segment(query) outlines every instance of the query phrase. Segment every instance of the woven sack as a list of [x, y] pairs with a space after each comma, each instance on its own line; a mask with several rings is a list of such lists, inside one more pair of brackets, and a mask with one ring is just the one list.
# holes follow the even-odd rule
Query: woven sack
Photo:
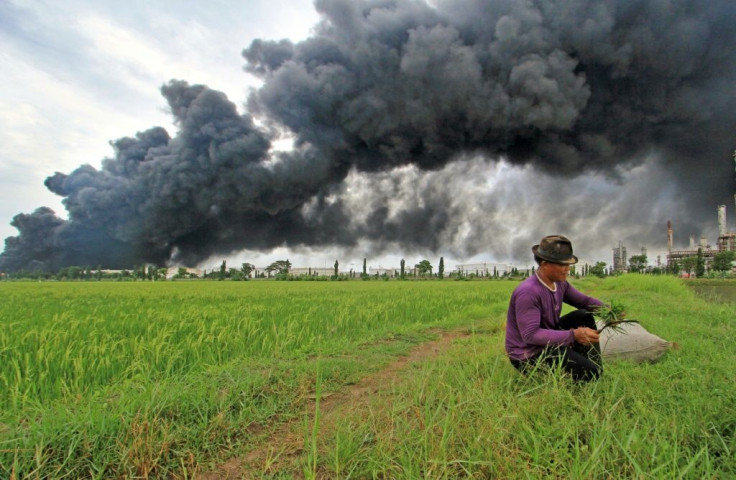
[[635, 363], [650, 362], [655, 362], [671, 347], [671, 343], [649, 332], [638, 323], [628, 323], [620, 325], [622, 332], [618, 332], [610, 328], [606, 328], [600, 335], [600, 345], [603, 359], [608, 361], [625, 360]]

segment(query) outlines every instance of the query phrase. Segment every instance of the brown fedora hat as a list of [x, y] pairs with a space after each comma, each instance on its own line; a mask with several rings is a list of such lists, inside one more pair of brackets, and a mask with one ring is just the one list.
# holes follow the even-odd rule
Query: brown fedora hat
[[572, 245], [570, 240], [564, 236], [560, 235], [550, 235], [542, 238], [539, 244], [532, 247], [532, 251], [534, 255], [546, 261], [559, 264], [574, 264], [578, 262], [578, 258], [573, 253]]

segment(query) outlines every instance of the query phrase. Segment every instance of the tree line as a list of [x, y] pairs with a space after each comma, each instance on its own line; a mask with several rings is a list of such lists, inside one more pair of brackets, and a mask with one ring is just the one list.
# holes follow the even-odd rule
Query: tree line
[[[529, 271], [513, 268], [509, 271], [500, 272], [494, 267], [493, 271], [481, 271], [471, 272], [453, 271], [446, 275], [444, 258], [440, 257], [436, 273], [430, 260], [423, 259], [407, 270], [406, 260], [401, 259], [399, 269], [390, 269], [392, 273], [368, 273], [367, 258], [363, 258], [362, 271], [339, 272], [339, 261], [335, 260], [331, 276], [318, 273], [317, 269], [295, 275], [292, 271], [292, 263], [287, 259], [274, 261], [261, 271], [246, 261], [237, 268], [228, 267], [226, 261], [222, 261], [219, 269], [205, 270], [199, 275], [181, 266], [171, 278], [167, 278], [169, 268], [152, 265], [135, 266], [129, 270], [112, 271], [86, 266], [67, 266], [54, 273], [41, 271], [21, 271], [1, 274], [3, 279], [62, 280], [97, 281], [105, 280], [122, 281], [153, 281], [194, 279], [244, 281], [253, 279], [341, 281], [355, 279], [369, 280], [374, 279], [451, 279], [460, 280], [483, 279], [504, 279], [525, 278], [536, 271], [533, 265]], [[706, 262], [702, 249], [698, 249], [697, 254], [671, 263], [665, 267], [649, 267], [647, 255], [636, 255], [629, 258], [628, 271], [637, 273], [678, 275], [683, 273], [698, 277], [730, 277], [736, 257], [736, 251], [716, 252], [710, 262]], [[618, 274], [605, 262], [599, 261], [592, 265], [572, 265], [570, 275], [576, 277], [591, 275], [601, 277]]]

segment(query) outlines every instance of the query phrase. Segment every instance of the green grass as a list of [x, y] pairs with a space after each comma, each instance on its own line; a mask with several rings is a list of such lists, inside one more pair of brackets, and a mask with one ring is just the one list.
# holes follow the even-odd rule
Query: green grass
[[428, 339], [426, 328], [466, 322], [490, 311], [478, 306], [498, 304], [507, 291], [465, 286], [457, 282], [338, 282], [177, 282], [169, 283], [1, 283], [0, 290], [5, 300], [0, 306], [0, 353], [0, 472], [32, 476], [42, 472], [74, 478], [81, 476], [142, 475], [167, 471], [189, 472], [201, 458], [222, 458], [274, 419], [296, 416], [314, 381], [314, 359], [325, 356], [323, 381], [326, 389], [352, 382], [383, 365], [415, 343]]
[[0, 318], [4, 326], [0, 339], [0, 347], [8, 359], [0, 367], [2, 386], [0, 405], [3, 409], [22, 407], [27, 403], [46, 403], [72, 395], [87, 395], [99, 387], [130, 379], [157, 380], [182, 376], [209, 366], [222, 365], [234, 359], [296, 358], [311, 354], [347, 351], [357, 342], [369, 342], [393, 333], [415, 332], [451, 317], [459, 321], [468, 315], [467, 311], [487, 301], [491, 293], [452, 285], [425, 301], [420, 301], [424, 286], [394, 285], [388, 298], [385, 287], [370, 282], [360, 287], [355, 283], [321, 285], [265, 282], [238, 283], [131, 283], [1, 284], [5, 301], [0, 308]]
[[[523, 378], [503, 359], [502, 334], [457, 340], [453, 349], [433, 361], [424, 362], [409, 371], [388, 402], [381, 398], [372, 403], [367, 422], [349, 415], [338, 421], [338, 429], [323, 439], [324, 456], [337, 451], [343, 457], [323, 464], [323, 478], [732, 478], [736, 473], [736, 401], [733, 395], [733, 381], [736, 376], [733, 307], [711, 306], [698, 299], [676, 280], [631, 276], [613, 279], [579, 282], [585, 289], [594, 289], [601, 298], [614, 298], [625, 303], [647, 328], [681, 345], [655, 364], [612, 363], [606, 366], [603, 379], [591, 385], [576, 385], [553, 371]], [[371, 438], [371, 443], [361, 443], [360, 438]]]
[[[628, 275], [616, 278], [572, 280], [577, 287], [605, 301], [615, 300], [652, 332], [679, 345], [655, 365], [607, 364], [601, 381], [582, 387], [551, 371], [524, 378], [511, 367], [503, 353], [504, 314], [515, 282], [246, 282], [94, 283], [0, 283], [0, 324], [0, 478], [191, 478], [199, 472], [215, 471], [220, 462], [269, 445], [273, 454], [246, 465], [248, 476], [272, 478], [625, 478], [726, 478], [736, 476], [736, 400], [732, 392], [736, 369], [733, 304], [707, 302], [674, 278]], [[456, 339], [449, 350], [400, 371], [394, 381], [365, 402], [320, 415], [321, 400], [380, 370], [419, 343], [433, 338], [435, 329], [464, 329], [472, 335]], [[288, 456], [274, 442], [291, 424], [304, 443]]]

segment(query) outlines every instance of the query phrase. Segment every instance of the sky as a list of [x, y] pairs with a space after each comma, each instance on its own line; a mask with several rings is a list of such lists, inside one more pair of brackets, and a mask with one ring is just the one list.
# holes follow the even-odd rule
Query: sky
[[0, 94], [0, 239], [19, 234], [9, 223], [17, 213], [29, 213], [41, 206], [49, 206], [59, 215], [66, 216], [61, 197], [49, 191], [43, 184], [45, 178], [57, 171], [69, 172], [85, 162], [98, 167], [102, 159], [114, 154], [109, 142], [155, 125], [175, 129], [165, 101], [159, 93], [160, 86], [172, 79], [184, 79], [193, 83], [201, 83], [224, 92], [236, 102], [244, 102], [249, 89], [260, 85], [260, 80], [244, 72], [241, 51], [256, 38], [287, 38], [297, 41], [307, 37], [318, 16], [310, 0], [257, 0], [235, 1], [222, 0], [128, 1], [15, 1], [3, 0], [0, 4], [0, 57], [3, 67]]
[[[646, 246], [651, 264], [665, 252], [667, 220], [674, 223], [676, 243], [685, 247], [690, 235], [716, 241], [716, 205], [724, 203], [734, 225], [733, 177], [733, 65], [731, 51], [733, 8], [721, 1], [699, 10], [695, 1], [660, 12], [651, 7], [627, 11], [627, 2], [609, 10], [581, 0], [561, 17], [554, 2], [539, 2], [546, 9], [519, 2], [438, 1], [430, 7], [420, 2], [318, 1], [321, 16], [309, 0], [62, 2], [4, 0], [0, 6], [0, 237], [19, 235], [12, 218], [46, 205], [62, 219], [70, 219], [63, 198], [74, 210], [66, 238], [97, 224], [118, 245], [131, 246], [131, 259], [152, 245], [157, 261], [213, 268], [225, 259], [233, 266], [245, 261], [261, 266], [286, 257], [296, 266], [331, 267], [337, 257], [343, 265], [397, 266], [402, 257], [411, 265], [426, 257], [436, 266], [440, 255], [450, 264], [488, 261], [529, 265], [531, 246], [545, 234], [569, 235], [581, 260], [611, 262], [611, 249], [623, 241], [631, 256]], [[125, 147], [110, 144], [126, 137], [148, 142], [138, 133], [162, 126], [174, 141], [156, 140], [149, 154], [162, 166], [173, 156], [186, 160], [185, 145], [194, 145], [195, 95], [203, 111], [223, 111], [228, 120], [213, 136], [218, 146], [233, 144], [228, 132], [236, 130], [252, 165], [243, 179], [240, 167], [213, 165], [213, 172], [193, 181], [190, 198], [174, 210], [175, 197], [160, 197], [172, 185], [149, 180], [178, 172], [169, 164], [145, 177], [160, 190], [130, 207], [139, 214], [110, 213], [112, 202], [102, 194], [132, 179], [120, 173]], [[214, 183], [220, 191], [205, 198], [197, 192]], [[91, 182], [79, 168], [87, 164], [94, 169]], [[474, 8], [489, 24], [475, 25]], [[197, 85], [225, 95], [207, 97]], [[400, 50], [382, 48], [400, 40]], [[43, 183], [60, 171], [48, 187]], [[129, 198], [132, 189], [115, 198]]]
[[124, 1], [70, 1], [63, 2], [27, 1], [3, 1], [0, 5], [0, 57], [4, 66], [0, 94], [0, 177], [2, 196], [0, 207], [0, 234], [3, 239], [18, 232], [9, 225], [13, 216], [45, 204], [63, 215], [62, 199], [43, 186], [44, 179], [56, 171], [69, 172], [84, 162], [98, 166], [103, 158], [112, 154], [109, 142], [155, 125], [173, 128], [166, 103], [159, 93], [160, 86], [174, 78], [205, 84], [225, 92], [236, 101], [244, 101], [249, 88], [259, 85], [259, 80], [244, 72], [241, 50], [255, 38], [266, 37], [301, 39], [306, 37], [318, 17], [309, 0], [264, 0], [199, 2], [195, 1]]

